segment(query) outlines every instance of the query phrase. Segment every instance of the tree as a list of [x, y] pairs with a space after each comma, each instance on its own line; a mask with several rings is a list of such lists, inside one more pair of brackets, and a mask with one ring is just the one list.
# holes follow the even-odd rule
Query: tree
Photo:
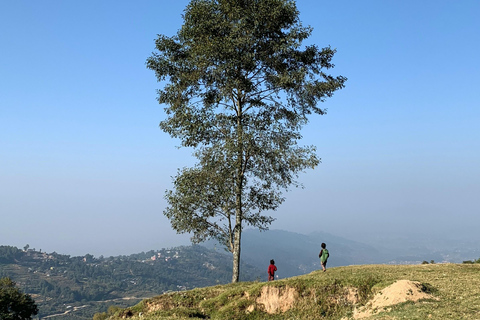
[[38, 313], [38, 309], [33, 299], [27, 294], [22, 293], [16, 286], [15, 282], [14, 282], [9, 278], [0, 278], [0, 319], [5, 320], [22, 320], [31, 319], [32, 315], [36, 315]]
[[329, 47], [321, 49], [314, 45], [302, 46], [302, 42], [311, 35], [312, 29], [301, 24], [295, 2], [290, 0], [192, 0], [184, 11], [184, 24], [174, 37], [159, 35], [156, 41], [156, 51], [147, 60], [147, 67], [155, 72], [158, 80], [166, 84], [159, 91], [159, 104], [165, 104], [166, 119], [160, 122], [161, 129], [181, 141], [182, 147], [192, 147], [198, 162], [194, 167], [180, 169], [173, 179], [174, 188], [165, 194], [168, 205], [164, 211], [177, 233], [192, 233], [192, 242], [196, 243], [212, 238], [223, 244], [233, 255], [233, 268], [232, 283], [239, 280], [240, 253], [242, 229], [246, 224], [265, 231], [274, 219], [263, 212], [276, 210], [284, 200], [283, 193], [291, 186], [299, 186], [297, 176], [308, 168], [313, 168], [319, 163], [314, 146], [299, 146], [300, 131], [312, 113], [322, 115], [327, 112], [316, 105], [332, 95], [335, 91], [344, 87], [345, 77], [328, 75], [325, 71], [333, 67], [332, 60], [335, 50]]

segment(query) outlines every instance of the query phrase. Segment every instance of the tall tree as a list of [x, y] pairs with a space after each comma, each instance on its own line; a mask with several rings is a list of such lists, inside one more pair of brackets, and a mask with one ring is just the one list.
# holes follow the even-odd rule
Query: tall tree
[[0, 319], [5, 320], [24, 320], [31, 319], [32, 315], [36, 315], [38, 313], [38, 309], [33, 299], [27, 294], [22, 293], [16, 286], [15, 282], [8, 278], [0, 278]]
[[301, 24], [295, 2], [290, 0], [192, 0], [184, 11], [184, 24], [175, 36], [158, 35], [156, 50], [147, 61], [147, 68], [155, 71], [158, 81], [165, 83], [159, 91], [158, 101], [165, 105], [166, 119], [160, 122], [161, 129], [181, 141], [182, 146], [193, 148], [198, 162], [193, 168], [181, 168], [173, 180], [174, 188], [166, 192], [167, 207], [164, 212], [178, 233], [193, 233], [192, 241], [196, 243], [213, 238], [224, 244], [233, 255], [233, 268], [232, 283], [239, 280], [240, 253], [242, 228], [247, 224], [265, 231], [274, 219], [263, 212], [275, 210], [284, 200], [282, 193], [291, 186], [298, 186], [298, 174], [308, 168], [313, 168], [319, 163], [314, 146], [300, 146], [296, 143], [301, 139], [300, 131], [312, 113], [323, 115], [326, 111], [316, 105], [344, 86], [346, 78], [341, 76], [333, 77], [325, 72], [334, 66], [331, 62], [335, 50], [329, 47], [321, 49], [314, 45], [302, 46], [302, 42], [311, 35], [312, 29]]

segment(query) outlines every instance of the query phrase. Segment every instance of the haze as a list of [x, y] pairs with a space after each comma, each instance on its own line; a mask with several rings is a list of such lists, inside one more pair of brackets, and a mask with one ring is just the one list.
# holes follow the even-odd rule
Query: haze
[[[119, 255], [188, 244], [188, 235], [176, 235], [162, 212], [165, 206], [163, 196], [178, 168], [193, 165], [191, 150], [175, 148], [180, 144], [157, 127], [164, 116], [163, 107], [156, 102], [157, 83], [153, 72], [145, 68], [145, 61], [153, 50], [157, 34], [174, 35], [182, 23], [181, 15], [188, 1], [19, 1], [0, 1], [0, 245], [24, 246], [71, 255]], [[322, 231], [357, 240], [412, 237], [416, 236], [479, 241], [480, 147], [480, 40], [480, 1], [337, 1], [297, 0], [302, 23], [315, 28], [307, 43], [337, 48], [331, 74], [349, 77], [345, 88], [321, 105], [329, 110], [326, 116], [313, 117], [304, 131], [303, 143], [316, 145], [322, 164], [300, 176], [305, 188], [286, 193], [287, 200], [274, 215], [277, 219], [271, 228], [304, 233]]]

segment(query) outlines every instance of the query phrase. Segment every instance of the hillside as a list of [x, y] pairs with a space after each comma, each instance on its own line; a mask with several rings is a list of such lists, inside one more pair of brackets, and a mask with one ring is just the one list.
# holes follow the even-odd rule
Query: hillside
[[280, 230], [271, 230], [264, 232], [251, 229], [244, 231], [242, 238], [242, 259], [261, 270], [265, 270], [270, 259], [275, 259], [279, 268], [278, 277], [283, 278], [309, 273], [320, 268], [318, 257], [321, 242], [326, 243], [331, 255], [329, 262], [330, 267], [366, 264], [419, 264], [423, 261], [428, 261], [460, 263], [466, 260], [476, 259], [480, 254], [477, 243], [461, 241], [447, 238], [423, 237], [398, 238], [394, 237], [379, 237], [367, 242], [351, 240], [344, 237], [320, 231], [309, 234], [302, 234]]
[[[108, 306], [125, 307], [134, 305], [145, 298], [150, 298], [169, 291], [177, 291], [229, 283], [231, 279], [232, 256], [222, 248], [209, 243], [204, 246], [185, 246], [139, 253], [126, 256], [106, 257], [95, 257], [89, 254], [77, 257], [53, 253], [40, 252], [33, 249], [23, 250], [14, 247], [0, 246], [0, 277], [8, 276], [18, 283], [22, 290], [33, 295], [40, 308], [40, 316], [56, 320], [68, 320], [90, 318], [96, 313], [107, 311]], [[460, 261], [479, 257], [478, 251], [473, 245], [461, 246], [461, 250], [456, 250], [457, 243], [439, 244], [440, 248], [431, 247], [419, 248], [425, 244], [421, 242], [416, 243], [402, 242], [403, 247], [383, 249], [322, 232], [306, 235], [279, 230], [261, 231], [245, 229], [242, 241], [242, 252], [241, 281], [265, 281], [267, 267], [270, 259], [275, 259], [278, 269], [276, 275], [281, 279], [307, 274], [320, 268], [318, 254], [321, 242], [326, 242], [331, 254], [328, 267], [352, 265], [385, 263], [390, 264], [419, 264], [422, 260], [440, 262], [449, 259]], [[389, 243], [379, 242], [384, 246]]]
[[[95, 312], [106, 311], [108, 306], [112, 304], [125, 307], [133, 305], [142, 299], [155, 296], [168, 291], [177, 291], [231, 282], [231, 257], [200, 246], [190, 246], [144, 252], [127, 256], [101, 257], [96, 258], [91, 255], [76, 257], [54, 253], [39, 252], [31, 249], [23, 250], [9, 246], [0, 246], [0, 277], [10, 277], [26, 293], [31, 294], [39, 307], [39, 317], [44, 318], [50, 317], [59, 320], [91, 318]], [[241, 280], [254, 280], [261, 277], [265, 273], [243, 262]]]
[[260, 269], [266, 270], [269, 259], [274, 259], [277, 263], [279, 269], [277, 273], [279, 278], [285, 278], [309, 273], [320, 268], [318, 256], [320, 249], [320, 244], [323, 242], [327, 243], [327, 247], [331, 253], [329, 261], [329, 266], [345, 266], [355, 264], [387, 263], [388, 257], [379, 253], [374, 247], [323, 232], [318, 232], [306, 235], [280, 230], [271, 230], [264, 232], [250, 229], [244, 231], [242, 238], [242, 257], [244, 261]]
[[480, 264], [425, 264], [423, 265], [367, 265], [330, 268], [325, 272], [316, 271], [306, 275], [270, 282], [247, 282], [209, 287], [181, 292], [169, 293], [145, 300], [133, 307], [121, 310], [112, 309], [110, 314], [96, 314], [94, 320], [108, 319], [112, 320], [128, 318], [132, 320], [175, 319], [334, 319], [340, 320], [359, 319], [480, 319]]
[[[309, 273], [320, 268], [318, 256], [321, 242], [325, 242], [330, 252], [329, 267], [368, 264], [419, 264], [423, 261], [448, 262], [459, 263], [463, 261], [477, 258], [480, 254], [476, 243], [466, 243], [461, 241], [418, 237], [410, 239], [379, 238], [369, 244], [320, 231], [306, 235], [282, 230], [269, 230], [263, 233], [253, 229], [248, 229], [243, 232], [242, 239], [242, 260], [260, 270], [266, 270], [270, 259], [275, 259], [278, 269], [277, 275], [280, 279]], [[209, 241], [202, 245], [211, 248], [220, 247], [215, 242]], [[225, 252], [220, 248], [218, 252]], [[265, 279], [265, 275], [261, 279]]]

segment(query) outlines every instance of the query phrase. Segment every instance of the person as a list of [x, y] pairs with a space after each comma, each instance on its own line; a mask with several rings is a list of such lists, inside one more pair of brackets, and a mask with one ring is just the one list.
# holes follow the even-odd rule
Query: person
[[321, 247], [322, 248], [319, 254], [319, 256], [321, 263], [322, 268], [325, 273], [326, 269], [327, 261], [329, 257], [329, 253], [327, 249], [326, 248], [326, 244], [322, 242]]
[[276, 270], [277, 272], [277, 267], [275, 266], [275, 262], [272, 258], [272, 260], [270, 260], [270, 264], [268, 268], [268, 281], [270, 281], [274, 280], [274, 275]]

